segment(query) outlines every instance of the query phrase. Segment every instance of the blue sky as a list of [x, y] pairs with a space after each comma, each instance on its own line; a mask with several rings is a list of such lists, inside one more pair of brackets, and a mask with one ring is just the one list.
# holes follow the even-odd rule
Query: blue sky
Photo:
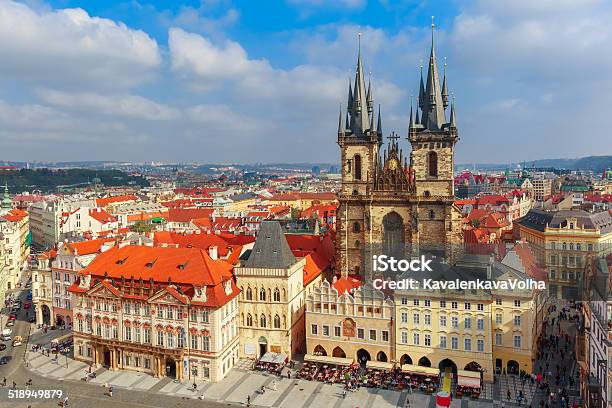
[[516, 0], [510, 3], [493, 0], [453, 1], [332, 0], [240, 1], [222, 0], [186, 1], [141, 1], [0, 0], [0, 119], [0, 160], [105, 160], [189, 162], [273, 162], [338, 161], [339, 153], [335, 143], [338, 106], [345, 101], [348, 76], [354, 72], [358, 32], [363, 32], [362, 43], [365, 68], [373, 77], [375, 103], [382, 103], [384, 132], [407, 133], [410, 95], [417, 89], [419, 59], [428, 57], [431, 15], [436, 15], [437, 55], [448, 59], [449, 88], [456, 96], [460, 138], [456, 162], [503, 162], [612, 153], [606, 122], [612, 101], [612, 55], [604, 50], [612, 49], [612, 6], [603, 0]]

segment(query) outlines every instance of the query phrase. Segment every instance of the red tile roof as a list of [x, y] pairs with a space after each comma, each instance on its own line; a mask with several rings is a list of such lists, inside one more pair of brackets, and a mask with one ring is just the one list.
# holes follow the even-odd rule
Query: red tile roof
[[320, 254], [316, 253], [312, 253], [307, 255], [305, 259], [306, 261], [303, 272], [303, 285], [306, 286], [323, 273], [327, 269], [329, 268], [330, 264], [328, 260]]
[[522, 242], [518, 242], [513, 248], [519, 257], [524, 267], [527, 274], [531, 277], [539, 281], [543, 281], [547, 279], [546, 271], [539, 266], [535, 257], [535, 256], [530, 248], [528, 243]]
[[214, 209], [210, 208], [169, 208], [168, 214], [166, 219], [170, 222], [189, 222], [195, 219], [208, 218], [214, 213]]
[[321, 236], [317, 235], [299, 234], [286, 234], [285, 236], [290, 247], [295, 256], [305, 256], [310, 253], [318, 253], [325, 257], [331, 264], [335, 258], [335, 246], [332, 237], [328, 234]]
[[97, 209], [91, 209], [89, 212], [90, 217], [94, 218], [94, 219], [103, 224], [111, 222], [117, 222], [117, 218], [112, 215], [106, 211], [100, 208], [95, 208]]
[[[116, 288], [122, 277], [128, 280], [132, 275], [136, 281], [142, 278], [143, 282], [147, 282], [151, 279], [156, 283], [161, 285], [168, 291], [176, 290], [170, 284], [181, 290], [175, 295], [191, 297], [195, 287], [206, 286], [207, 301], [191, 303], [206, 306], [221, 306], [238, 295], [239, 291], [233, 280], [232, 266], [222, 260], [212, 260], [205, 251], [195, 248], [164, 248], [140, 246], [125, 246], [121, 248], [115, 247], [99, 255], [87, 268], [80, 272], [80, 275], [91, 275], [94, 280], [108, 278]], [[232, 291], [229, 295], [225, 293], [223, 285], [227, 280], [231, 281]], [[69, 289], [74, 292], [82, 291], [76, 281]]]
[[509, 204], [509, 200], [507, 197], [500, 195], [485, 195], [478, 198], [478, 206], [484, 206], [488, 204], [490, 205], [494, 205], [496, 206], [504, 204]]
[[101, 207], [105, 207], [109, 205], [110, 204], [124, 202], [137, 201], [137, 199], [136, 195], [132, 194], [128, 194], [126, 195], [120, 195], [103, 198], [100, 198], [96, 199], [96, 206]]
[[75, 255], [86, 255], [95, 253], [100, 252], [102, 246], [107, 243], [115, 242], [117, 240], [114, 238], [102, 238], [98, 239], [86, 241], [76, 242], [71, 242], [67, 243], [69, 250]]
[[339, 295], [346, 293], [352, 294], [353, 289], [355, 289], [361, 286], [361, 281], [355, 278], [351, 277], [342, 277], [333, 282], [331, 286], [337, 290]]
[[216, 246], [219, 256], [223, 257], [227, 256], [231, 248], [232, 252], [241, 249], [241, 246], [247, 243], [254, 242], [255, 237], [242, 235], [240, 239], [236, 236], [228, 234], [210, 234], [202, 233], [198, 234], [194, 233], [187, 233], [183, 234], [179, 233], [163, 231], [159, 231], [154, 233], [154, 246], [160, 246], [167, 245], [182, 248], [198, 248], [206, 251], [212, 246]]
[[29, 215], [26, 211], [25, 211], [15, 208], [16, 209], [11, 209], [8, 213], [1, 217], [8, 221], [13, 222], [18, 222], [22, 220]]

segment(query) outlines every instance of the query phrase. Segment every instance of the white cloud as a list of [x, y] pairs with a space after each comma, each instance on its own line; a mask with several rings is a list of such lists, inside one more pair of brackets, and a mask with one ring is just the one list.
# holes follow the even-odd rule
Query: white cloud
[[37, 92], [42, 99], [50, 104], [69, 108], [82, 111], [150, 120], [169, 120], [176, 119], [180, 116], [180, 112], [176, 109], [150, 100], [140, 96], [124, 94], [112, 95], [105, 95], [93, 93], [71, 93], [48, 89], [42, 89]]
[[0, 76], [9, 76], [16, 79], [59, 84], [63, 86], [77, 86], [85, 84], [112, 88], [137, 84], [149, 79], [162, 62], [157, 43], [144, 32], [131, 29], [123, 24], [107, 19], [89, 16], [83, 9], [42, 10], [36, 11], [23, 4], [10, 1], [0, 1]]
[[[308, 111], [310, 103], [324, 104], [335, 109], [337, 103], [344, 100], [347, 84], [346, 76], [334, 66], [305, 64], [296, 66], [290, 69], [276, 69], [266, 60], [249, 59], [247, 53], [239, 43], [227, 41], [221, 46], [215, 45], [208, 39], [198, 34], [189, 33], [177, 28], [169, 31], [169, 47], [173, 70], [180, 76], [188, 81], [194, 88], [208, 90], [225, 85], [228, 90], [241, 100], [270, 102], [303, 104], [301, 108]], [[375, 90], [381, 99], [391, 104], [397, 103], [401, 92], [396, 86], [380, 79]]]

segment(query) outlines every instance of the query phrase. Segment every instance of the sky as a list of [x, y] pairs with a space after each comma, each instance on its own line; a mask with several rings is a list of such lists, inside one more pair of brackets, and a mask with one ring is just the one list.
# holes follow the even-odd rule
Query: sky
[[431, 17], [435, 16], [436, 53], [441, 67], [446, 57], [449, 90], [455, 95], [459, 136], [455, 157], [458, 163], [499, 163], [612, 154], [612, 138], [608, 123], [612, 104], [612, 2], [601, 0], [446, 0], [281, 0], [273, 1], [203, 0], [199, 1], [105, 0], [74, 1], [70, 0], [0, 0], [0, 160], [40, 161], [115, 160], [119, 161], [205, 163], [338, 162], [337, 121], [339, 108], [345, 106], [349, 76], [354, 74], [360, 32], [363, 63], [372, 80], [375, 105], [381, 104], [384, 134], [397, 131], [406, 150], [411, 95], [418, 92], [419, 60], [428, 58], [431, 39]]

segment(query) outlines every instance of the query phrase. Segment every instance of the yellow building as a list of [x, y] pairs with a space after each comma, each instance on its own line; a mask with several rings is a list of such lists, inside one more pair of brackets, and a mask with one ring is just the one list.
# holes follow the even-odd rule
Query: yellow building
[[263, 221], [256, 241], [246, 260], [234, 270], [238, 285], [242, 291], [239, 299], [240, 311], [240, 356], [252, 358], [259, 358], [268, 351], [287, 354], [290, 359], [295, 354], [303, 354], [305, 341], [304, 304], [305, 295], [320, 281], [322, 271], [309, 267], [307, 258], [296, 258], [292, 253], [279, 223], [275, 221]]
[[567, 299], [577, 299], [587, 258], [592, 257], [602, 257], [612, 252], [612, 215], [607, 211], [596, 213], [591, 213], [581, 210], [546, 211], [534, 209], [518, 222], [520, 238], [530, 244], [536, 255], [538, 262], [545, 266], [549, 284], [549, 293], [551, 297], [561, 297]]
[[[465, 290], [435, 289], [421, 289], [415, 290], [395, 291], [396, 350], [395, 354], [400, 363], [439, 368], [442, 372], [448, 369], [454, 372], [458, 370], [482, 371], [484, 380], [492, 381], [494, 372], [531, 372], [534, 347], [533, 340], [534, 334], [536, 302], [541, 302], [538, 290], [500, 289], [469, 289]], [[428, 278], [439, 281], [473, 281], [477, 280], [502, 282], [515, 279], [526, 282], [529, 277], [520, 255], [513, 249], [500, 261], [481, 256], [472, 256], [463, 259], [452, 267], [442, 263], [436, 265]]]
[[325, 280], [306, 298], [306, 339], [308, 355], [328, 356], [334, 358], [347, 358], [357, 362], [374, 361], [388, 363], [391, 369], [394, 358], [393, 322], [394, 310], [394, 303], [380, 291], [375, 289], [370, 283], [357, 288], [359, 281], [344, 277], [331, 284]]

